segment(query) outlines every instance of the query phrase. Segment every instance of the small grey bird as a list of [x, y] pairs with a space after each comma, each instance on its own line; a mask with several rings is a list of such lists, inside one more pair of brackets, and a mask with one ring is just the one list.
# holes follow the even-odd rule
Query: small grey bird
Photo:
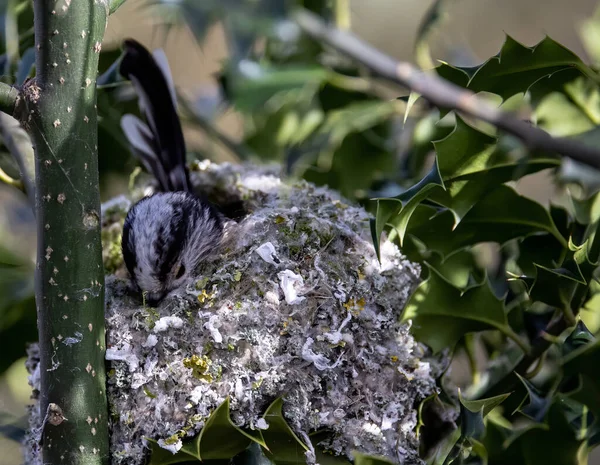
[[186, 164], [186, 149], [180, 121], [177, 113], [175, 89], [164, 52], [157, 50], [152, 54], [138, 42], [128, 38], [124, 43], [124, 54], [120, 66], [120, 74], [131, 81], [138, 96], [140, 109], [148, 124], [133, 115], [122, 116], [121, 125], [134, 152], [144, 165], [156, 178], [161, 191], [139, 201], [130, 208], [125, 220], [122, 237], [122, 251], [125, 263], [135, 286], [145, 293], [148, 301], [153, 304], [164, 298], [169, 292], [186, 284], [201, 262], [217, 250], [223, 237], [223, 219], [214, 206], [193, 192]]

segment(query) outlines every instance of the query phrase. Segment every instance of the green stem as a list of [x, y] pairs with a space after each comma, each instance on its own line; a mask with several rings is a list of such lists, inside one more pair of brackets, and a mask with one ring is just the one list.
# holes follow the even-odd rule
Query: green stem
[[351, 26], [351, 17], [350, 0], [335, 0], [335, 17], [336, 27], [341, 30], [350, 30]]
[[23, 85], [19, 118], [28, 131], [34, 146], [36, 175], [36, 212], [38, 235], [38, 252], [36, 272], [36, 299], [38, 314], [41, 383], [40, 410], [45, 418], [40, 430], [42, 455], [40, 463], [80, 465], [109, 465], [108, 423], [105, 384], [104, 274], [102, 263], [100, 232], [100, 204], [97, 147], [96, 79], [100, 52], [108, 14], [108, 0], [34, 0], [34, 11], [37, 76]]
[[474, 333], [470, 333], [465, 335], [464, 340], [464, 345], [465, 351], [468, 361], [472, 376], [472, 385], [478, 385], [481, 380], [481, 372], [479, 371], [476, 358], [475, 335]]
[[329, 73], [328, 82], [329, 84], [338, 88], [354, 92], [368, 92], [373, 89], [373, 85], [369, 80], [357, 77], [348, 76], [338, 73], [332, 71]]
[[524, 354], [528, 354], [531, 352], [531, 348], [528, 342], [519, 337], [510, 326], [506, 325], [508, 326], [499, 328], [502, 333], [506, 336], [512, 340], [520, 347]]

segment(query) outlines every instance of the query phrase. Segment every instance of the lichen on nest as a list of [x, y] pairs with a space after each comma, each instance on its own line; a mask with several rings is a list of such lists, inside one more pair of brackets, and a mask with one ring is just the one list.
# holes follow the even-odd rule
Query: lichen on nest
[[[419, 267], [405, 259], [393, 243], [382, 243], [381, 263], [377, 260], [369, 232], [369, 215], [362, 208], [351, 205], [327, 188], [320, 188], [303, 181], [284, 184], [272, 169], [204, 162], [192, 171], [193, 182], [210, 198], [225, 204], [243, 203], [244, 217], [227, 225], [227, 238], [218, 256], [202, 266], [195, 281], [168, 296], [156, 309], [147, 307], [140, 296], [132, 295], [122, 270], [107, 278], [107, 359], [109, 363], [108, 393], [112, 419], [111, 448], [113, 464], [141, 465], [149, 453], [146, 438], [155, 438], [165, 448], [175, 452], [184, 440], [198, 434], [211, 412], [230, 397], [231, 417], [236, 425], [256, 429], [268, 428], [261, 416], [272, 401], [283, 395], [285, 419], [306, 444], [309, 433], [325, 429], [333, 433], [317, 447], [350, 457], [353, 450], [386, 457], [400, 464], [421, 464], [415, 432], [418, 403], [436, 389], [428, 362], [422, 360], [422, 349], [410, 335], [408, 325], [398, 323], [401, 312], [418, 281]], [[306, 462], [314, 461], [314, 453], [307, 452]]]

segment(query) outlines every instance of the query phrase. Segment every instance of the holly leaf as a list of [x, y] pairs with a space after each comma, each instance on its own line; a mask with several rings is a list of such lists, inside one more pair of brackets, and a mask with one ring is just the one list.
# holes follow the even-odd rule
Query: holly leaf
[[515, 374], [526, 389], [526, 396], [519, 405], [516, 410], [535, 421], [536, 422], [541, 422], [544, 418], [552, 402], [552, 395], [544, 395], [528, 380], [524, 378], [517, 373]]
[[446, 188], [444, 191], [437, 190], [430, 196], [432, 200], [451, 209], [455, 217], [455, 224], [458, 224], [478, 200], [484, 195], [502, 184], [542, 170], [559, 166], [561, 161], [557, 158], [545, 157], [544, 158], [526, 157], [519, 159], [512, 157], [502, 148], [496, 145], [497, 139], [482, 132], [470, 126], [457, 116], [455, 130], [443, 140], [433, 142], [435, 148], [440, 174]]
[[508, 325], [503, 303], [494, 294], [487, 280], [464, 290], [457, 288], [451, 284], [436, 270], [429, 266], [429, 277], [426, 281], [422, 282], [410, 298], [402, 317], [402, 321], [412, 320], [411, 328], [416, 339], [430, 346], [435, 353], [445, 348], [452, 348], [465, 334], [478, 331], [497, 329], [505, 333], [511, 332]]
[[471, 438], [480, 439], [483, 435], [485, 431], [484, 419], [492, 410], [503, 402], [507, 398], [512, 394], [508, 393], [484, 399], [474, 400], [468, 400], [463, 398], [459, 389], [460, 412], [461, 438]]
[[306, 459], [305, 452], [309, 450], [307, 446], [300, 440], [290, 427], [283, 416], [283, 398], [278, 398], [268, 407], [263, 417], [268, 422], [268, 428], [262, 431], [262, 435], [268, 449], [266, 453], [267, 457], [278, 464], [306, 464]]
[[189, 441], [184, 442], [182, 448], [175, 454], [160, 447], [157, 441], [147, 438], [152, 445], [152, 451], [150, 465], [166, 465], [189, 462], [200, 462], [208, 460], [229, 460], [246, 449], [252, 443], [267, 447], [260, 431], [245, 430], [238, 427], [231, 421], [229, 413], [230, 404], [228, 397], [222, 404], [215, 409], [207, 420], [199, 435]]
[[[428, 199], [447, 208], [452, 212], [454, 219], [451, 229], [455, 228], [479, 202], [493, 191], [500, 189], [503, 183], [514, 180], [541, 170], [558, 166], [561, 160], [553, 158], [529, 158], [516, 160], [497, 148], [496, 139], [473, 128], [457, 117], [455, 129], [446, 137], [439, 141], [433, 143], [436, 151], [436, 161], [427, 175], [412, 187], [394, 198], [377, 199], [377, 209], [374, 232], [374, 240], [378, 243], [382, 231], [388, 223], [393, 224], [402, 246], [412, 217], [419, 204]], [[545, 210], [534, 202], [522, 197], [510, 194], [515, 192], [506, 187], [503, 191], [504, 201], [510, 202], [513, 207], [525, 207], [528, 212], [541, 219], [557, 236], [562, 237], [552, 225], [550, 218]], [[513, 224], [526, 222], [529, 218], [514, 218]], [[467, 234], [471, 236], [473, 228], [467, 228]], [[516, 230], [511, 226], [509, 232]], [[505, 222], [507, 217], [498, 221]], [[478, 209], [482, 212], [485, 206]]]
[[403, 244], [404, 238], [411, 216], [421, 201], [425, 200], [431, 190], [436, 189], [444, 188], [442, 180], [436, 162], [428, 174], [416, 184], [395, 198], [384, 199], [373, 199], [377, 201], [377, 209], [375, 227], [376, 238], [379, 242], [380, 235], [387, 223], [393, 220], [394, 227], [398, 234], [401, 245]]
[[238, 427], [231, 421], [229, 413], [229, 397], [210, 415], [198, 438], [196, 452], [199, 458], [203, 461], [209, 460], [230, 459], [248, 447], [252, 441], [266, 448], [267, 447], [260, 431], [261, 430], [245, 430]]
[[[557, 228], [547, 210], [536, 202], [518, 194], [510, 187], [502, 185], [481, 198], [469, 211], [459, 224], [454, 229], [455, 219], [451, 212], [421, 205], [413, 213], [411, 223], [405, 232], [417, 238], [430, 249], [438, 252], [447, 257], [468, 246], [483, 242], [494, 242], [503, 244], [509, 240], [528, 236], [539, 233], [549, 232], [564, 248], [569, 246]], [[393, 224], [393, 219], [388, 220]]]
[[595, 73], [572, 52], [547, 36], [533, 47], [526, 47], [507, 35], [504, 43], [499, 53], [480, 66], [464, 68], [460, 67], [454, 67], [445, 63], [436, 69], [440, 76], [458, 85], [469, 89], [476, 93], [483, 91], [497, 94], [505, 100], [516, 94], [525, 92], [535, 83], [541, 79], [563, 70], [575, 68], [585, 75], [595, 76]]
[[538, 301], [557, 308], [564, 308], [569, 305], [574, 291], [578, 284], [586, 284], [579, 270], [574, 262], [566, 262], [565, 267], [552, 269], [539, 265], [535, 265], [537, 272], [533, 285], [529, 291], [529, 295], [532, 301]]
[[555, 402], [551, 407], [547, 417], [547, 423], [532, 423], [519, 429], [512, 428], [508, 429], [494, 422], [488, 422], [485, 437], [482, 441], [488, 453], [489, 463], [498, 464], [504, 464], [521, 463], [531, 465], [574, 465], [578, 463], [578, 452], [583, 441], [577, 438], [559, 405]]
[[566, 339], [562, 346], [562, 351], [565, 356], [574, 351], [586, 345], [593, 343], [596, 339], [586, 326], [582, 320], [579, 320], [575, 327]]
[[579, 380], [579, 388], [569, 396], [588, 406], [594, 413], [598, 417], [600, 417], [600, 379], [597, 372], [600, 365], [600, 340], [596, 340], [591, 343], [586, 344], [575, 350], [567, 354], [562, 361], [563, 370], [566, 377], [577, 377]]
[[355, 451], [353, 452], [354, 460], [354, 465], [392, 465], [395, 463], [388, 459], [381, 457], [374, 456], [363, 454]]

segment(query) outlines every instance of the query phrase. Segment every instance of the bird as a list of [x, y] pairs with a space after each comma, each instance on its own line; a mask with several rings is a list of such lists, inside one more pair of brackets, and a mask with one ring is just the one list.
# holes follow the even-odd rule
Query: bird
[[172, 291], [183, 287], [194, 277], [200, 264], [218, 251], [223, 237], [224, 218], [214, 205], [194, 192], [186, 164], [186, 148], [180, 120], [177, 112], [176, 93], [166, 56], [160, 48], [152, 53], [141, 44], [133, 39], [126, 39], [123, 43], [123, 53], [119, 68], [120, 74], [131, 82], [138, 97], [139, 108], [146, 122], [131, 114], [124, 115], [121, 120], [121, 126], [129, 142], [132, 151], [158, 182], [158, 192], [143, 198], [131, 206], [125, 218], [121, 245], [123, 258], [134, 288], [142, 292], [149, 304], [157, 304]]

